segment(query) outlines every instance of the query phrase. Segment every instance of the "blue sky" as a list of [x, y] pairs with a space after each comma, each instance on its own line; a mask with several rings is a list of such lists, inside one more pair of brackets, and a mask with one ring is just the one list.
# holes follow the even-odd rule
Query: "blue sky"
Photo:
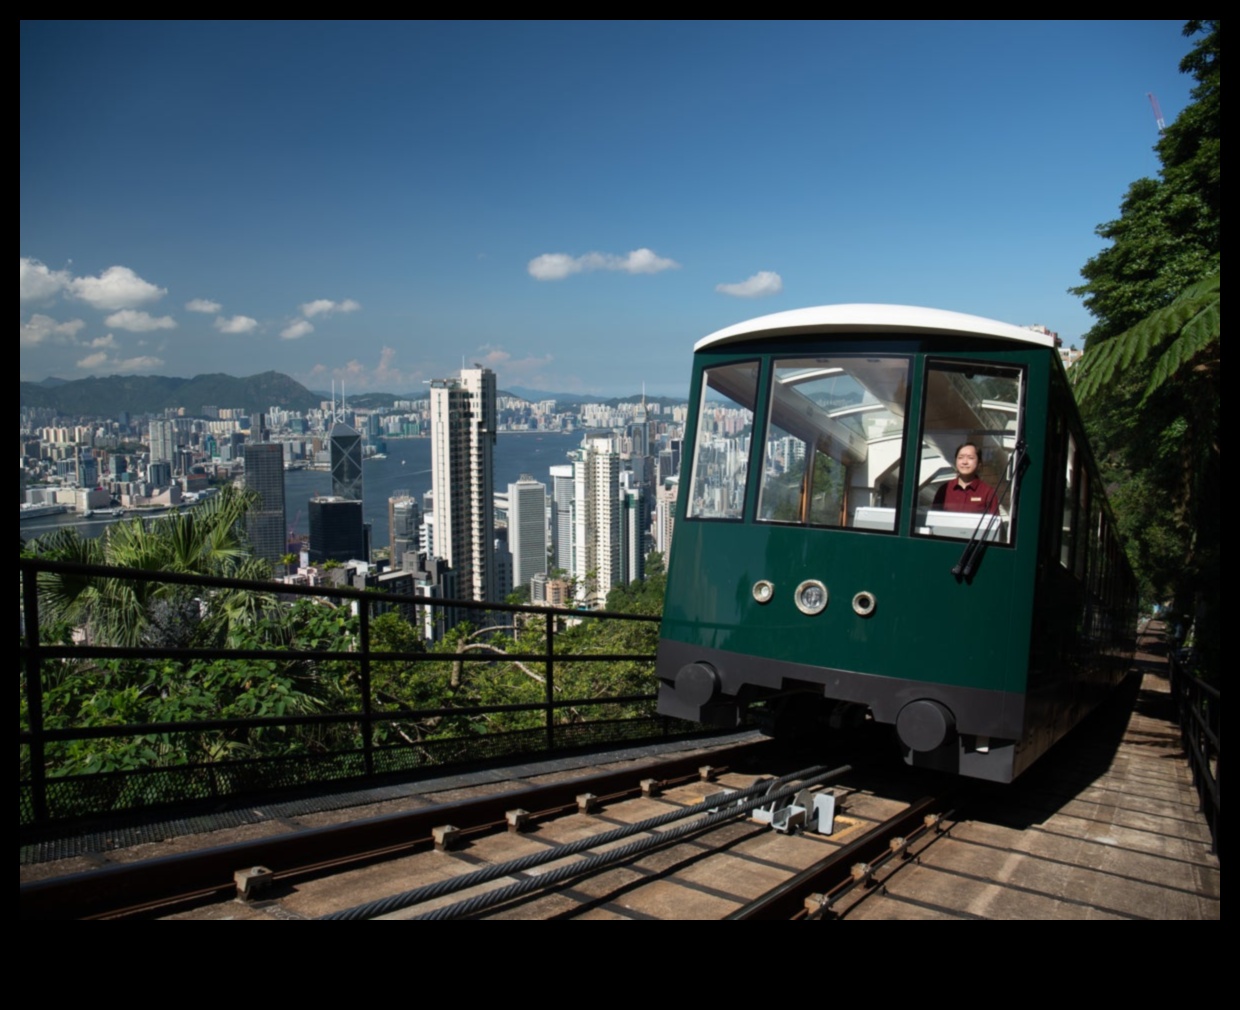
[[694, 340], [718, 328], [764, 313], [831, 302], [906, 302], [1049, 326], [1073, 344], [1091, 323], [1069, 288], [1102, 245], [1093, 228], [1114, 216], [1129, 183], [1157, 171], [1152, 91], [1169, 123], [1188, 101], [1192, 80], [1177, 69], [1191, 45], [1178, 21], [1006, 22], [170, 23], [24, 22], [21, 27], [21, 377], [283, 371], [318, 389], [343, 378], [348, 390], [420, 391], [422, 381], [456, 372], [463, 360], [494, 366], [501, 385], [611, 395], [684, 392]]

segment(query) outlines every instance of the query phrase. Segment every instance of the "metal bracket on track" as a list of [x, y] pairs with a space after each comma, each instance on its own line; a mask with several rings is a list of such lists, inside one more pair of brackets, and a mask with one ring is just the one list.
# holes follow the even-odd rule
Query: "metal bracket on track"
[[[799, 830], [810, 831], [823, 835], [833, 834], [836, 799], [833, 790], [814, 792], [809, 789], [801, 789], [793, 798], [791, 802], [781, 806], [781, 801], [774, 801], [751, 810], [751, 818], [757, 822], [767, 824], [780, 833], [791, 833]], [[726, 790], [707, 797], [707, 802], [712, 802], [716, 811], [731, 803], [730, 797], [734, 790]]]

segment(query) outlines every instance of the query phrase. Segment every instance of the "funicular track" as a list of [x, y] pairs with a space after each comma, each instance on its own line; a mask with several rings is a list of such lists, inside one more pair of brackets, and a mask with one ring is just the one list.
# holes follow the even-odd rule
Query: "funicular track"
[[[749, 820], [755, 808], [790, 803], [807, 789], [839, 784], [851, 768], [810, 767], [773, 777], [735, 771], [733, 763], [754, 761], [753, 747], [711, 753], [707, 768], [701, 755], [643, 764], [555, 783], [243, 843], [231, 844], [22, 885], [21, 918], [226, 917], [329, 918], [567, 917], [616, 912], [643, 886], [708, 896], [706, 911], [682, 897], [672, 898], [667, 916], [718, 917], [757, 898], [840, 846], [786, 835], [772, 841], [772, 830]], [[711, 868], [714, 853], [762, 871], [738, 886], [735, 870]], [[844, 819], [849, 836], [868, 833], [876, 818]], [[249, 902], [234, 901], [240, 882], [255, 889]], [[644, 897], [633, 906], [638, 917], [663, 917], [640, 909]]]

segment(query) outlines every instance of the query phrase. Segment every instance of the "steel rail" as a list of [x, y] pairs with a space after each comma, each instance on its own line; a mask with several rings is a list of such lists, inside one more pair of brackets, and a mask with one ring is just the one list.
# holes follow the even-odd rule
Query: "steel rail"
[[[730, 798], [724, 801], [729, 805], [719, 811], [604, 853], [600, 853], [486, 893], [413, 917], [420, 920], [438, 920], [462, 918], [537, 891], [614, 866], [646, 851], [662, 847], [681, 838], [736, 819], [765, 804], [791, 798], [808, 786], [825, 782], [850, 770], [851, 766], [845, 765], [798, 781], [793, 784], [733, 804]], [[720, 802], [715, 796], [697, 807]]]
[[352, 920], [376, 918], [440, 897], [522, 872], [639, 834], [645, 834], [662, 826], [715, 810], [724, 802], [730, 806], [759, 794], [764, 803], [777, 788], [794, 781], [802, 783], [824, 781], [823, 773], [832, 776], [843, 774], [852, 769], [848, 765], [829, 770], [821, 766], [810, 767], [772, 780], [761, 780], [741, 790], [727, 793], [725, 802], [715, 795], [697, 804], [658, 815], [593, 836], [583, 838], [498, 864], [491, 865], [457, 877], [439, 881], [384, 898], [378, 899], [319, 917], [328, 920]]
[[[872, 872], [896, 856], [905, 854], [907, 844], [939, 822], [931, 812], [944, 809], [948, 801], [943, 797], [923, 797], [901, 812], [886, 820], [862, 837], [830, 854], [765, 894], [725, 917], [729, 920], [787, 920], [804, 916], [806, 898], [813, 894], [825, 894], [827, 907], [860, 883], [870, 879]], [[905, 844], [892, 848], [892, 839], [900, 839]], [[854, 874], [857, 865], [865, 868]]]
[[576, 807], [578, 794], [593, 793], [602, 800], [640, 794], [642, 780], [652, 778], [664, 784], [697, 778], [703, 764], [723, 769], [743, 756], [762, 754], [767, 744], [743, 743], [723, 750], [645, 763], [541, 786], [517, 788], [505, 793], [431, 806], [346, 824], [318, 828], [22, 884], [19, 893], [19, 916], [21, 920], [108, 917], [142, 914], [159, 907], [209, 896], [226, 897], [235, 893], [234, 871], [261, 864], [273, 870], [277, 882], [311, 874], [323, 867], [355, 865], [432, 846], [432, 828], [454, 822], [466, 832], [483, 832], [505, 824], [505, 812], [520, 806], [542, 815]]

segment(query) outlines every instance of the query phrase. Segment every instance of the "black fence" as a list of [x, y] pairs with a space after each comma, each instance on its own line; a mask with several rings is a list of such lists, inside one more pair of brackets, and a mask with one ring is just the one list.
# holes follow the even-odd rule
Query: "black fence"
[[[655, 717], [653, 665], [658, 618], [631, 614], [437, 599], [339, 587], [287, 585], [22, 558], [21, 575], [20, 825], [198, 800], [217, 800], [321, 783], [365, 782], [426, 768], [665, 736], [695, 729]], [[82, 628], [46, 620], [56, 598], [47, 594], [66, 581], [82, 586], [146, 586], [147, 599], [178, 585], [180, 613], [205, 612], [222, 592], [264, 601], [269, 613], [281, 613], [306, 596], [332, 605], [339, 633], [329, 641], [313, 629], [295, 640], [255, 642], [253, 648], [208, 648], [145, 640], [124, 646], [92, 642]], [[458, 629], [453, 652], [430, 650], [410, 627], [409, 649], [376, 649], [375, 623], [384, 609], [424, 622], [426, 608], [473, 616], [476, 630]], [[587, 652], [571, 651], [597, 621], [619, 630]]]
[[1189, 673], [1174, 647], [1169, 657], [1171, 692], [1176, 700], [1181, 736], [1203, 812], [1211, 830], [1215, 851], [1221, 861], [1222, 854], [1221, 825], [1221, 691]]

